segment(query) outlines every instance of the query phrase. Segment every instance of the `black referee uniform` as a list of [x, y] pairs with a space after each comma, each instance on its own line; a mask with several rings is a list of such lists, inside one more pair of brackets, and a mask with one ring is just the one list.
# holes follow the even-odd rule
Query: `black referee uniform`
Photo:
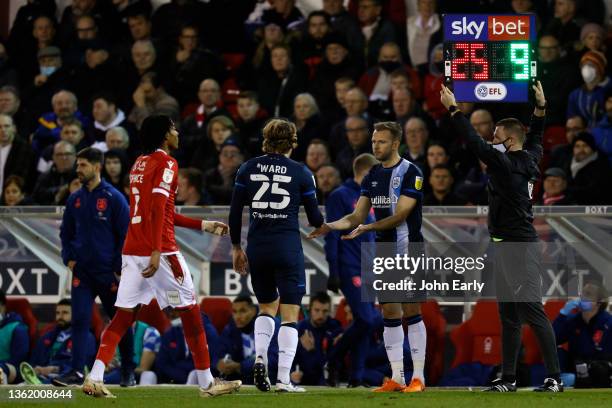
[[515, 383], [517, 362], [521, 344], [521, 323], [528, 323], [536, 334], [549, 377], [560, 382], [559, 375], [560, 371], [554, 332], [542, 306], [540, 253], [538, 247], [538, 236], [532, 224], [533, 216], [531, 201], [534, 183], [540, 175], [538, 164], [543, 155], [542, 140], [544, 125], [544, 116], [532, 116], [529, 130], [522, 150], [502, 153], [486, 142], [478, 135], [467, 119], [460, 111], [453, 115], [452, 120], [455, 130], [467, 140], [467, 146], [475, 155], [487, 165], [487, 172], [490, 177], [488, 185], [489, 208], [488, 225], [494, 252], [494, 264], [497, 296], [502, 327], [502, 378], [504, 382]]

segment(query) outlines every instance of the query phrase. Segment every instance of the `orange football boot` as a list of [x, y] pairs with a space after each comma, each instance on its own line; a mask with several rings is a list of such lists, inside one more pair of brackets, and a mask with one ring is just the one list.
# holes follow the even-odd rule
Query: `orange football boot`
[[379, 387], [374, 389], [373, 392], [381, 393], [384, 392], [402, 392], [405, 388], [406, 386], [398, 383], [391, 379], [389, 379], [384, 382], [382, 386]]
[[425, 386], [421, 380], [417, 378], [413, 378], [410, 383], [409, 385], [405, 386], [403, 390], [401, 391], [404, 393], [409, 393], [422, 392], [425, 390]]

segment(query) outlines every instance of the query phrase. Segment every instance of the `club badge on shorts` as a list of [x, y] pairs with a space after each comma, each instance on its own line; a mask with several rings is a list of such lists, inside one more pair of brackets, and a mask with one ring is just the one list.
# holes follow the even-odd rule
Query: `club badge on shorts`
[[168, 303], [171, 305], [175, 306], [180, 305], [180, 296], [178, 291], [168, 291], [166, 292]]

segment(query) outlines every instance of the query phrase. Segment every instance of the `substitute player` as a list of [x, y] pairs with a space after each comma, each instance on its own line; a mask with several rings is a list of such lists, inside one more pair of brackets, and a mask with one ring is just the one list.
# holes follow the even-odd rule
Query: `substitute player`
[[[538, 236], [533, 226], [532, 197], [533, 184], [540, 174], [538, 164], [543, 155], [542, 141], [545, 115], [546, 101], [542, 87], [539, 81], [534, 88], [536, 103], [528, 134], [518, 119], [508, 118], [496, 123], [493, 144], [486, 143], [476, 132], [458, 108], [453, 93], [442, 85], [441, 101], [451, 114], [453, 125], [458, 134], [466, 140], [468, 148], [487, 166], [487, 172], [490, 176], [488, 185], [489, 207], [488, 224], [491, 240], [495, 251], [494, 265], [499, 312], [502, 325], [502, 378], [495, 380], [487, 392], [515, 392], [517, 362], [521, 344], [522, 323], [526, 322], [531, 326], [538, 340], [548, 376], [536, 391], [563, 392], [554, 331], [542, 306], [540, 254], [537, 247]], [[516, 246], [516, 242], [532, 244]]]
[[[335, 230], [343, 231], [353, 229], [344, 239], [353, 239], [369, 231], [376, 231], [376, 242], [395, 242], [399, 250], [407, 252], [409, 243], [419, 243], [424, 241], [421, 233], [422, 215], [422, 187], [423, 177], [420, 168], [399, 156], [402, 131], [401, 126], [394, 122], [382, 122], [375, 124], [372, 139], [372, 147], [375, 158], [381, 163], [372, 168], [363, 180], [361, 186], [361, 195], [353, 212], [337, 221], [324, 224], [311, 233], [308, 238], [315, 238]], [[384, 330], [383, 335], [385, 346], [392, 370], [392, 377], [374, 392], [422, 392], [425, 388], [424, 371], [426, 347], [426, 329], [421, 316], [420, 303], [383, 303]], [[404, 333], [401, 320], [403, 315], [408, 321], [408, 336], [414, 369], [411, 383], [406, 387], [404, 375], [403, 351]], [[376, 222], [369, 224], [363, 224], [368, 215], [373, 202]]]
[[[258, 389], [265, 392], [272, 389], [267, 374], [267, 357], [268, 347], [275, 330], [274, 318], [280, 306], [282, 323], [278, 333], [279, 355], [276, 388], [276, 392], [305, 392], [303, 388], [294, 386], [290, 381], [290, 371], [296, 351], [298, 341], [297, 322], [302, 298], [305, 293], [305, 279], [304, 260], [299, 228], [298, 216], [300, 204], [304, 206], [309, 222], [312, 226], [319, 227], [323, 222], [322, 214], [318, 211], [314, 177], [305, 165], [288, 158], [297, 146], [297, 131], [294, 124], [284, 119], [271, 119], [263, 129], [263, 151], [267, 154], [249, 160], [241, 166], [237, 174], [229, 217], [230, 233], [233, 246], [233, 260], [234, 270], [244, 275], [250, 270], [252, 287], [259, 303], [259, 314], [255, 321], [255, 344], [256, 358], [254, 366], [254, 382]], [[241, 247], [242, 212], [245, 205], [250, 206], [250, 220], [247, 253]]]
[[184, 329], [185, 339], [192, 353], [201, 396], [207, 397], [230, 393], [240, 387], [241, 381], [224, 381], [213, 378], [210, 369], [210, 357], [191, 275], [175, 241], [174, 227], [178, 226], [210, 232], [220, 235], [227, 234], [227, 226], [221, 222], [196, 220], [175, 213], [175, 197], [178, 185], [178, 165], [176, 160], [169, 155], [170, 151], [178, 148], [178, 133], [171, 119], [164, 115], [146, 117], [142, 125], [140, 136], [145, 153], [137, 159], [130, 172], [130, 222], [122, 254], [123, 267], [115, 305], [117, 310], [110, 324], [103, 333], [97, 356], [91, 372], [84, 381], [83, 391], [87, 394], [99, 397], [114, 397], [103, 384], [104, 367], [112, 360], [117, 345], [134, 320], [140, 304], [148, 304], [155, 297], [161, 309], [169, 307], [179, 310]]

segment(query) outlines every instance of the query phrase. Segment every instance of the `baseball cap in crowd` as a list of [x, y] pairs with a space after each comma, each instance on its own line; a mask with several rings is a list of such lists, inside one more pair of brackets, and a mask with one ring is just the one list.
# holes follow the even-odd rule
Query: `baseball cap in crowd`
[[220, 152], [227, 146], [233, 146], [237, 148], [241, 152], [239, 153], [244, 153], [241, 145], [238, 140], [232, 137], [230, 137], [224, 141], [221, 145], [220, 148]]
[[545, 171], [544, 176], [547, 177], [551, 176], [552, 177], [559, 177], [565, 179], [567, 179], [567, 175], [565, 171], [561, 168], [557, 167], [551, 167]]

